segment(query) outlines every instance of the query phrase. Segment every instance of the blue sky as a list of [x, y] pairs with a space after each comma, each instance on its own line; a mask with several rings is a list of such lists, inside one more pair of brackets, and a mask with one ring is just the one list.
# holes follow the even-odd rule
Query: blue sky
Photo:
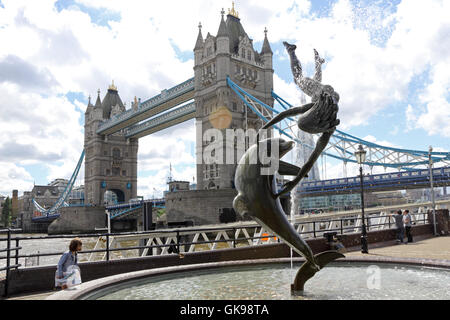
[[[0, 120], [0, 151], [9, 142], [13, 141], [14, 156], [0, 153], [0, 194], [9, 194], [14, 187], [25, 192], [35, 184], [46, 184], [53, 179], [70, 177], [83, 147], [84, 113], [89, 96], [95, 102], [99, 88], [103, 99], [107, 87], [114, 79], [121, 96], [128, 108], [135, 95], [145, 100], [193, 76], [193, 49], [201, 20], [203, 36], [217, 33], [221, 8], [231, 8], [231, 1], [178, 1], [174, 3], [107, 0], [44, 0], [39, 3], [19, 0], [0, 0], [0, 42], [8, 44], [0, 49], [0, 112], [5, 115]], [[300, 92], [293, 83], [288, 59], [281, 41], [287, 40], [298, 45], [297, 53], [305, 68], [305, 74], [313, 76], [313, 48], [317, 48], [326, 61], [324, 68], [324, 82], [331, 84], [341, 94], [340, 115], [342, 131], [381, 144], [408, 149], [427, 150], [429, 145], [440, 151], [450, 151], [450, 50], [448, 18], [444, 13], [450, 9], [446, 1], [388, 1], [331, 0], [325, 1], [291, 0], [281, 1], [275, 9], [269, 0], [235, 1], [243, 26], [254, 41], [254, 48], [260, 51], [266, 26], [274, 55], [275, 85], [274, 91], [293, 104], [299, 104]], [[195, 175], [194, 154], [195, 129], [193, 120], [180, 126], [140, 140], [139, 159], [139, 193], [150, 196], [155, 188], [162, 193], [171, 161], [175, 178], [190, 180]], [[339, 176], [342, 164], [331, 162], [327, 177]], [[171, 148], [159, 150], [154, 147], [164, 140]]]

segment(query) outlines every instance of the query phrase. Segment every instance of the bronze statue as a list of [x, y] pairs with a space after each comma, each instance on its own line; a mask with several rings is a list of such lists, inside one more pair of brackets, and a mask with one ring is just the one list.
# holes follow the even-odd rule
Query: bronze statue
[[[292, 292], [302, 292], [306, 281], [312, 277], [329, 262], [345, 256], [335, 251], [328, 251], [313, 255], [311, 249], [289, 222], [284, 211], [281, 206], [279, 198], [282, 194], [290, 192], [308, 173], [328, 143], [331, 136], [340, 122], [337, 118], [339, 96], [331, 86], [325, 86], [320, 83], [321, 77], [321, 72], [320, 68], [323, 61], [316, 52], [316, 79], [303, 78], [301, 71], [301, 66], [295, 54], [295, 46], [284, 43], [291, 58], [291, 63], [295, 81], [301, 88], [306, 89], [305, 93], [311, 96], [313, 103], [301, 107], [293, 108], [279, 114], [266, 124], [262, 129], [266, 129], [288, 117], [299, 115], [298, 125], [300, 129], [310, 133], [322, 133], [311, 156], [302, 168], [287, 163], [279, 160], [293, 148], [294, 142], [288, 142], [281, 138], [271, 138], [259, 142], [259, 132], [256, 144], [250, 147], [241, 159], [236, 169], [235, 176], [235, 184], [238, 194], [233, 202], [234, 209], [241, 215], [249, 215], [262, 226], [278, 235], [286, 244], [307, 260], [300, 268], [292, 285]], [[264, 168], [275, 164], [267, 163], [263, 164], [260, 160], [260, 152], [261, 146], [271, 154], [273, 145], [277, 146], [278, 159], [271, 158], [272, 162], [277, 160], [278, 174], [296, 176], [294, 180], [285, 184], [279, 193], [277, 189], [275, 173], [269, 174], [262, 174]]]
[[327, 145], [336, 128], [341, 122], [337, 119], [339, 96], [330, 85], [324, 85], [320, 82], [322, 77], [321, 66], [324, 60], [320, 58], [316, 50], [316, 75], [314, 79], [309, 78], [302, 76], [302, 67], [295, 53], [296, 46], [283, 42], [290, 56], [292, 72], [296, 83], [304, 92], [312, 98], [312, 103], [299, 107], [295, 107], [280, 113], [262, 127], [262, 129], [266, 129], [288, 117], [300, 115], [298, 121], [298, 125], [299, 129], [312, 134], [322, 133], [312, 154], [295, 179], [285, 184], [282, 189], [278, 194], [278, 196], [288, 193], [293, 190], [311, 169]]

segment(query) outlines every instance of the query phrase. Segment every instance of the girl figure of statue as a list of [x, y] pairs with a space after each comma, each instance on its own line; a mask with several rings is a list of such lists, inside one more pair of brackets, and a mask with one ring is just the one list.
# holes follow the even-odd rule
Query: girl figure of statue
[[296, 46], [283, 41], [283, 43], [290, 57], [292, 73], [294, 77], [294, 81], [305, 94], [311, 97], [312, 103], [299, 107], [295, 107], [280, 113], [262, 127], [262, 129], [266, 129], [288, 117], [299, 116], [297, 123], [300, 130], [313, 134], [322, 134], [317, 142], [314, 150], [308, 160], [299, 172], [295, 179], [285, 184], [282, 189], [277, 195], [280, 196], [293, 190], [300, 181], [306, 176], [325, 148], [340, 122], [337, 118], [339, 97], [339, 94], [329, 85], [322, 85], [322, 64], [326, 61], [321, 58], [316, 50], [314, 50], [315, 58], [316, 72], [314, 78], [304, 77], [302, 67], [295, 53]]

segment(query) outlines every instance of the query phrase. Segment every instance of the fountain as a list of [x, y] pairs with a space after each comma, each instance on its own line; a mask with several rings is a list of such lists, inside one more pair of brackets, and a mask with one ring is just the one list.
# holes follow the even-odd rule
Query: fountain
[[[164, 268], [135, 272], [101, 279], [82, 284], [77, 290], [56, 293], [52, 299], [113, 300], [390, 300], [394, 299], [446, 300], [450, 299], [450, 289], [448, 285], [450, 278], [450, 265], [439, 268], [397, 260], [378, 262], [365, 259], [339, 260], [330, 264], [309, 281], [302, 295], [291, 295], [290, 258], [277, 259], [226, 262]], [[294, 266], [298, 268], [304, 259], [294, 258]]]

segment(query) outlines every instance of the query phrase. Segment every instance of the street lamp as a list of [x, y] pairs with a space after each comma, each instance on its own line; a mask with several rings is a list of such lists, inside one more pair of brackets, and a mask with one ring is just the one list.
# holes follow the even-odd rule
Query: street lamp
[[361, 197], [362, 219], [362, 226], [361, 247], [361, 252], [365, 254], [366, 254], [370, 253], [368, 251], [367, 236], [365, 220], [364, 205], [364, 197], [363, 176], [363, 170], [362, 166], [366, 160], [366, 152], [363, 148], [362, 145], [359, 145], [358, 149], [355, 153], [355, 155], [357, 162], [360, 166], [360, 175], [361, 193]]
[[433, 149], [431, 145], [429, 148], [429, 162], [430, 182], [431, 197], [432, 203], [432, 212], [434, 229], [434, 233], [435, 237], [437, 235], [436, 224], [436, 216], [435, 207], [436, 209], [435, 200], [434, 188], [433, 179], [433, 166], [432, 155]]

